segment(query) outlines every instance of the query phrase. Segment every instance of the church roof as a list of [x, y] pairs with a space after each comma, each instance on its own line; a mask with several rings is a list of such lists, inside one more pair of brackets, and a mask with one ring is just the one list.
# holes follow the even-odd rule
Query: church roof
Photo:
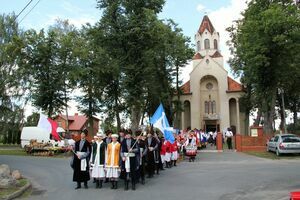
[[219, 51], [218, 50], [210, 57], [214, 58], [223, 57]]
[[199, 52], [195, 54], [192, 59], [195, 60], [199, 59], [203, 59], [204, 58]]
[[[227, 79], [228, 85], [228, 89], [227, 91], [228, 93], [233, 92], [240, 92], [244, 91], [244, 89], [242, 85], [228, 76]], [[183, 84], [180, 88], [182, 92], [183, 95], [186, 95], [191, 94], [190, 87], [190, 81], [187, 81], [187, 82]]]
[[198, 31], [201, 35], [205, 30], [206, 29], [212, 34], [215, 30], [210, 20], [206, 14], [203, 18], [203, 19]]
[[183, 95], [190, 94], [191, 94], [190, 87], [190, 81], [188, 81], [180, 87], [180, 91], [181, 90]]
[[227, 92], [239, 92], [244, 91], [244, 89], [242, 85], [233, 79], [228, 76], [227, 79], [228, 84], [228, 88]]

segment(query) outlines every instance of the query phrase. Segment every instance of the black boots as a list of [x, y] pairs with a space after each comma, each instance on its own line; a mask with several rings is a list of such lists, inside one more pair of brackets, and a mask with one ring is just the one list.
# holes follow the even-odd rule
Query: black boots
[[74, 189], [76, 190], [81, 188], [81, 183], [79, 182], [77, 182], [77, 187]]
[[129, 181], [125, 180], [125, 186], [124, 190], [126, 190], [127, 192], [129, 185]]
[[96, 188], [102, 188], [102, 186], [103, 180], [96, 180]]
[[132, 190], [133, 190], [137, 189], [135, 187], [135, 181], [132, 181]]
[[118, 188], [118, 184], [117, 183], [119, 182], [115, 181], [111, 181], [112, 183], [111, 189], [117, 189]]
[[176, 163], [177, 160], [174, 160], [174, 166], [177, 166]]
[[87, 189], [88, 189], [88, 186], [86, 180], [84, 183], [84, 188]]

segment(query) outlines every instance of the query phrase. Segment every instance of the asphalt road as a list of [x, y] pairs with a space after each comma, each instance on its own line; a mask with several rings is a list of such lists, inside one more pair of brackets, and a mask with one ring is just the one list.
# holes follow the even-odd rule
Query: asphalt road
[[122, 199], [139, 200], [161, 199], [168, 200], [176, 200], [178, 199], [191, 200], [278, 200], [289, 199], [289, 192], [295, 190], [300, 190], [300, 180], [299, 171], [300, 160], [270, 160], [258, 158], [240, 153], [230, 152], [222, 153], [202, 153], [198, 154], [197, 159], [194, 163], [182, 162], [176, 167], [165, 170], [158, 176], [156, 176], [152, 179], [147, 179], [145, 185], [137, 185], [137, 191], [123, 191], [123, 183], [119, 183], [119, 190], [111, 190], [109, 184], [104, 185], [103, 189], [95, 189], [91, 181], [89, 183], [90, 189], [74, 190], [75, 185], [72, 181], [72, 171], [69, 165], [69, 160], [61, 158], [24, 157], [12, 156], [0, 156], [0, 164], [4, 163], [9, 164], [11, 168], [20, 170], [24, 175], [32, 180], [33, 186], [33, 194], [28, 199], [53, 199], [91, 200], [95, 199], [118, 200]]

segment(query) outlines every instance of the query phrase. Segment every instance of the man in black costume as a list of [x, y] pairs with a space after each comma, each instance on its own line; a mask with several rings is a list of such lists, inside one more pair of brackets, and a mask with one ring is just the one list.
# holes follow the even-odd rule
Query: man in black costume
[[87, 130], [83, 130], [81, 134], [81, 140], [77, 141], [75, 144], [75, 146], [73, 158], [73, 167], [74, 171], [73, 176], [73, 181], [77, 183], [77, 187], [74, 189], [78, 189], [81, 188], [81, 182], [84, 182], [84, 186], [86, 190], [88, 188], [88, 184], [86, 183], [90, 180], [89, 169], [89, 161], [91, 149], [90, 143], [86, 140], [86, 135], [87, 137], [88, 132]]

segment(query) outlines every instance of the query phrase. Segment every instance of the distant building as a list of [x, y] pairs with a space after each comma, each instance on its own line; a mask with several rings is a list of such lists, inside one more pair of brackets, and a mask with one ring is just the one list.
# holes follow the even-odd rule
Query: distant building
[[[68, 119], [69, 127], [69, 132], [70, 134], [74, 134], [81, 133], [81, 130], [86, 129], [88, 129], [89, 126], [88, 119], [86, 116], [82, 115], [78, 115], [76, 112], [74, 116], [68, 116], [68, 118], [64, 115], [59, 114], [54, 120], [59, 124], [57, 125], [65, 130], [67, 130], [67, 121]], [[89, 133], [90, 135], [94, 135], [98, 132], [99, 126], [99, 119], [95, 117], [93, 117], [93, 134]]]
[[187, 127], [204, 129], [206, 131], [221, 131], [228, 127], [232, 127], [234, 133], [247, 134], [249, 125], [248, 118], [240, 107], [239, 100], [241, 96], [245, 93], [243, 86], [233, 79], [228, 76], [228, 72], [224, 68], [223, 57], [220, 51], [220, 34], [216, 31], [209, 18], [205, 15], [199, 28], [195, 35], [196, 47], [196, 53], [193, 58], [193, 69], [190, 75], [190, 80], [185, 83], [181, 86], [182, 95], [180, 96], [180, 100], [184, 106], [184, 110], [181, 115], [180, 119], [180, 123], [175, 126], [181, 129], [186, 129]]

